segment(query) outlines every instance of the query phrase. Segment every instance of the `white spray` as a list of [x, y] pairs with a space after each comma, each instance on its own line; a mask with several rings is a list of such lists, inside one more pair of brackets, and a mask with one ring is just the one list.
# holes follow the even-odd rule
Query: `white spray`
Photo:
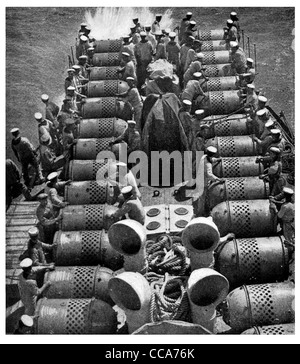
[[[130, 33], [130, 27], [133, 26], [132, 18], [139, 18], [139, 21], [142, 26], [151, 25], [155, 19], [155, 15], [148, 7], [103, 7], [97, 9], [93, 15], [90, 10], [86, 11], [85, 20], [91, 27], [91, 36], [98, 40], [103, 39], [118, 39]], [[174, 26], [174, 21], [171, 17], [173, 12], [168, 8], [162, 15], [162, 19], [160, 23], [162, 29], [168, 29], [173, 30]]]

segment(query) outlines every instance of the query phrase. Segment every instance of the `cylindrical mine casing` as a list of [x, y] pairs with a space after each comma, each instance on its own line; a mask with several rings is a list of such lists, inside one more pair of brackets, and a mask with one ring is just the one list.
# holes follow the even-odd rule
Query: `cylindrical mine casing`
[[97, 138], [118, 137], [124, 132], [128, 125], [126, 121], [118, 118], [94, 118], [90, 119], [85, 119], [81, 120], [78, 126], [78, 138]]
[[241, 333], [243, 335], [294, 335], [295, 333], [295, 326], [294, 322], [289, 324], [273, 325], [263, 326], [261, 327], [255, 326], [249, 329], [248, 329]]
[[220, 157], [236, 157], [249, 156], [253, 156], [257, 155], [256, 145], [251, 136], [244, 135], [240, 136], [228, 136], [211, 138], [206, 141], [205, 147], [213, 146], [217, 148]]
[[96, 53], [111, 53], [118, 52], [121, 50], [122, 44], [122, 40], [120, 39], [108, 39], [106, 40], [96, 40], [94, 43], [95, 54]]
[[241, 332], [254, 326], [260, 326], [280, 324], [293, 323], [295, 318], [294, 306], [295, 294], [294, 284], [291, 282], [283, 282], [281, 283], [260, 284], [252, 285], [244, 285], [230, 292], [227, 296], [223, 311], [223, 319], [233, 330]]
[[278, 282], [287, 280], [289, 271], [289, 265], [288, 248], [283, 244], [284, 238], [277, 236], [271, 237], [249, 238], [239, 239], [235, 239], [226, 243], [217, 255], [215, 268], [229, 280], [231, 289], [246, 284], [254, 284]]
[[115, 138], [90, 138], [88, 139], [78, 139], [76, 144], [73, 147], [73, 153], [74, 159], [83, 160], [96, 160], [99, 152], [109, 150], [110, 145], [109, 144], [109, 143], [114, 141]]
[[130, 120], [132, 117], [132, 107], [130, 103], [122, 101], [115, 97], [94, 97], [85, 99], [85, 101], [82, 105], [81, 111], [83, 119], [96, 118], [110, 118], [114, 117], [121, 118], [124, 120]]
[[208, 92], [208, 110], [212, 115], [216, 115], [229, 114], [233, 113], [241, 108], [240, 91], [238, 90], [228, 90], [226, 91], [214, 91]]
[[104, 176], [108, 170], [109, 166], [109, 161], [102, 159], [97, 160], [71, 160], [69, 164], [68, 175], [70, 180], [77, 181], [92, 181], [97, 179], [97, 176]]
[[92, 61], [94, 66], [98, 67], [109, 66], [119, 66], [120, 64], [119, 52], [112, 52], [110, 53], [94, 53]]
[[217, 225], [221, 236], [225, 236], [229, 232], [234, 233], [237, 238], [263, 237], [276, 235], [277, 219], [273, 212], [270, 211], [270, 203], [268, 199], [263, 200], [259, 199], [257, 200], [231, 201], [223, 202], [214, 207], [211, 211], [211, 215], [215, 224]]
[[61, 266], [78, 265], [82, 266], [87, 265], [96, 265], [100, 264], [115, 271], [123, 267], [123, 256], [114, 249], [109, 242], [108, 235], [105, 230], [86, 230], [84, 231], [57, 231], [54, 237], [54, 243], [56, 243], [56, 247], [54, 251], [54, 259], [56, 266]]
[[116, 80], [119, 78], [118, 73], [118, 68], [120, 67], [112, 66], [110, 67], [92, 67], [90, 72], [89, 75], [89, 79], [90, 81], [105, 80]]
[[205, 66], [205, 70], [204, 72], [206, 77], [221, 77], [230, 76], [232, 75], [231, 64], [229, 63], [225, 63], [227, 64], [206, 64]]
[[239, 177], [243, 177], [258, 176], [262, 174], [264, 170], [264, 165], [260, 162], [256, 163], [257, 156], [250, 156], [248, 157], [226, 157], [221, 159], [221, 162], [214, 166], [213, 171], [215, 175], [221, 178]]
[[222, 29], [215, 29], [211, 30], [200, 30], [199, 33], [199, 39], [202, 41], [221, 40], [223, 40], [224, 36], [224, 30]]
[[231, 61], [231, 56], [229, 51], [227, 50], [223, 50], [221, 51], [206, 51], [202, 52], [204, 56], [203, 59], [203, 64], [209, 64], [207, 65], [214, 64], [223, 64], [230, 63]]
[[65, 186], [65, 194], [64, 192], [65, 201], [72, 205], [97, 204], [102, 204], [106, 203], [110, 205], [115, 204], [120, 193], [118, 186], [114, 186], [105, 180], [97, 180], [95, 181], [82, 181], [72, 182], [68, 185]]
[[218, 204], [224, 201], [229, 200], [248, 200], [267, 199], [269, 196], [269, 183], [258, 177], [237, 177], [233, 178], [229, 178], [225, 179], [225, 183], [215, 185], [209, 189], [208, 193], [209, 205], [211, 209]]
[[66, 267], [56, 267], [54, 271], [45, 272], [44, 282], [49, 281], [51, 285], [44, 295], [47, 299], [62, 298], [90, 298], [94, 297], [110, 304], [110, 305], [114, 305], [114, 304], [110, 297], [108, 289], [108, 281], [113, 275], [113, 271], [109, 268], [98, 266], [70, 266]]
[[43, 298], [38, 301], [36, 311], [35, 333], [38, 334], [108, 334], [115, 334], [117, 330], [117, 314], [108, 303], [94, 298], [90, 299], [49, 299]]
[[228, 48], [228, 43], [226, 43], [226, 41], [222, 39], [218, 39], [220, 40], [205, 40], [202, 42], [201, 51], [201, 52], [214, 51], [220, 51], [227, 50]]
[[237, 90], [239, 89], [238, 82], [238, 77], [236, 76], [229, 76], [225, 77], [210, 77], [208, 81], [202, 84], [201, 86], [204, 92], [219, 91]]
[[87, 84], [87, 97], [91, 98], [96, 97], [105, 97], [114, 96], [118, 94], [125, 93], [129, 90], [129, 86], [128, 86], [127, 82], [120, 80], [99, 80], [97, 81], [89, 81]]
[[93, 230], [101, 230], [103, 229], [108, 230], [112, 222], [110, 218], [111, 215], [119, 209], [117, 207], [104, 204], [94, 204], [92, 205], [68, 205], [62, 209], [62, 219], [60, 223], [62, 231], [70, 231]]

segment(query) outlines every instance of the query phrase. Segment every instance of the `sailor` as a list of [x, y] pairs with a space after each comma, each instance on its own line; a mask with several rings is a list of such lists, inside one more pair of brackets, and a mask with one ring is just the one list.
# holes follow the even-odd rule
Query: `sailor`
[[53, 102], [49, 100], [49, 96], [46, 94], [42, 94], [41, 97], [42, 102], [45, 104], [45, 119], [50, 120], [57, 129], [58, 125], [57, 118], [59, 111], [59, 106], [57, 105]]
[[125, 35], [122, 37], [123, 43], [120, 49], [119, 56], [120, 63], [123, 62], [124, 62], [123, 56], [123, 52], [129, 54], [130, 56], [130, 61], [132, 61], [135, 67], [136, 65], [136, 61], [134, 53], [134, 44], [129, 42], [130, 37], [129, 35]]
[[185, 133], [188, 142], [189, 150], [193, 150], [194, 148], [194, 144], [195, 140], [193, 130], [193, 118], [191, 114], [192, 103], [191, 101], [187, 99], [183, 99], [182, 103], [182, 107], [179, 109], [178, 116]]
[[[74, 86], [69, 86], [67, 89], [66, 98], [70, 98], [72, 110], [76, 111], [79, 115], [80, 114], [81, 102], [82, 100], [87, 98], [87, 96], [83, 95], [84, 94], [78, 92]], [[83, 85], [82, 87], [82, 91], [83, 89], [85, 85]]]
[[81, 35], [87, 35], [86, 32], [87, 34], [86, 28], [88, 25], [88, 24], [84, 22], [80, 24], [80, 28], [78, 32], [78, 37], [79, 39]]
[[146, 33], [144, 33], [141, 37], [141, 41], [137, 44], [135, 46], [134, 50], [135, 56], [137, 63], [137, 88], [140, 90], [146, 79], [147, 75], [147, 68], [152, 59], [154, 51], [152, 47], [152, 45], [146, 38]]
[[52, 282], [48, 281], [40, 288], [38, 288], [37, 281], [37, 275], [48, 270], [54, 270], [54, 264], [49, 267], [32, 267], [32, 261], [30, 258], [26, 258], [20, 262], [20, 268], [22, 269], [22, 273], [19, 274], [18, 286], [20, 294], [20, 297], [25, 309], [24, 314], [30, 316], [34, 316], [36, 307], [37, 301], [50, 286]]
[[132, 19], [132, 20], [135, 26], [136, 32], [139, 33], [140, 33], [142, 29], [141, 25], [139, 21], [139, 18], [137, 17], [135, 18]]
[[179, 70], [179, 62], [180, 48], [179, 44], [175, 41], [176, 33], [174, 32], [170, 32], [169, 36], [170, 38], [170, 40], [166, 46], [167, 58], [168, 62], [174, 65], [175, 67], [175, 72]]
[[146, 27], [145, 25], [146, 38], [152, 45], [153, 50], [156, 50], [157, 44], [156, 38], [151, 32], [151, 25], [147, 25]]
[[170, 41], [171, 40], [169, 35], [171, 31], [170, 30], [169, 28], [165, 29], [163, 32], [164, 36], [163, 41], [165, 43], [166, 47], [167, 45]]
[[240, 28], [239, 19], [236, 12], [231, 12], [230, 14], [230, 18], [233, 22], [233, 26], [236, 27], [237, 31], [237, 41], [240, 42], [240, 36], [241, 38], [240, 34], [241, 32]]
[[52, 172], [56, 171], [55, 161], [56, 157], [56, 156], [53, 150], [50, 146], [52, 143], [52, 139], [49, 133], [47, 132], [42, 135], [40, 139], [40, 144], [41, 142], [40, 149], [40, 161], [42, 169], [43, 176], [47, 179], [48, 174]]
[[82, 34], [79, 38], [79, 42], [76, 46], [76, 55], [77, 61], [81, 55], [86, 55], [87, 53], [87, 49], [92, 45], [89, 42], [89, 38], [87, 36], [83, 35]]
[[74, 71], [74, 75], [72, 80], [72, 84], [68, 85], [70, 86], [74, 86], [77, 92], [79, 92], [81, 91], [81, 87], [87, 83], [88, 83], [89, 79], [82, 76], [81, 72], [81, 68], [79, 64], [76, 64], [72, 66], [72, 68]]
[[94, 40], [95, 42], [95, 38], [90, 35], [92, 29], [91, 28], [88, 24], [85, 29], [85, 33], [82, 35], [86, 35], [84, 36], [88, 37], [88, 42], [91, 44], [89, 45], [93, 44]]
[[257, 138], [260, 138], [265, 128], [265, 123], [270, 119], [268, 116], [267, 110], [268, 109], [264, 108], [259, 110], [256, 112], [256, 117], [253, 122], [254, 128], [254, 133]]
[[188, 81], [188, 82], [182, 94], [182, 99], [187, 99], [191, 101], [192, 102], [200, 96], [203, 98], [207, 97], [203, 91], [201, 87], [201, 85], [200, 81], [202, 77], [202, 73], [198, 72], [197, 72], [193, 74], [193, 80]]
[[58, 229], [58, 222], [62, 219], [62, 215], [56, 216], [54, 212], [53, 207], [48, 198], [48, 193], [42, 193], [37, 196], [37, 198], [40, 202], [40, 204], [37, 208], [36, 213], [38, 221], [37, 226], [39, 230], [39, 234], [42, 241], [47, 244], [53, 244], [53, 238], [55, 233]]
[[155, 19], [156, 20], [152, 23], [151, 30], [152, 34], [154, 34], [162, 30], [161, 29], [160, 23], [162, 18], [162, 14], [156, 14]]
[[278, 219], [282, 220], [281, 221], [283, 233], [284, 237], [288, 243], [293, 244], [294, 244], [295, 240], [295, 205], [293, 200], [294, 192], [292, 188], [287, 187], [283, 187], [282, 191], [284, 196], [284, 201], [280, 209], [277, 214]]
[[155, 54], [154, 59], [155, 61], [159, 59], [167, 59], [166, 46], [165, 41], [164, 43], [163, 33], [160, 31], [156, 31], [158, 32], [154, 33], [157, 41], [157, 45]]
[[285, 149], [285, 141], [282, 137], [281, 131], [279, 129], [275, 128], [276, 129], [271, 129], [271, 134], [273, 139], [271, 144], [270, 145], [269, 150], [271, 147], [275, 147], [279, 149], [281, 154], [282, 156], [282, 154]]
[[259, 178], [265, 180], [269, 182], [270, 196], [278, 195], [282, 190], [286, 183], [285, 179], [282, 175], [282, 171], [281, 152], [279, 148], [275, 147], [270, 147], [269, 152], [270, 157], [271, 161], [269, 167], [265, 169], [264, 174], [260, 175]]
[[184, 69], [188, 51], [192, 46], [195, 39], [193, 36], [189, 36], [187, 39], [186, 43], [185, 43], [181, 46], [180, 53], [180, 65], [179, 74], [181, 85], [184, 73]]
[[246, 97], [244, 107], [248, 109], [250, 114], [253, 114], [255, 109], [257, 109], [258, 101], [258, 97], [255, 91], [255, 86], [251, 83], [246, 85]]
[[192, 16], [192, 12], [187, 12], [185, 16], [181, 21], [180, 26], [178, 26], [175, 28], [174, 29], [174, 33], [177, 29], [178, 31], [178, 37], [179, 43], [182, 39], [183, 34], [186, 30], [186, 29], [190, 23]]
[[182, 37], [180, 43], [179, 42], [180, 46], [181, 46], [187, 42], [189, 36], [193, 36], [195, 39], [197, 28], [195, 28], [196, 24], [197, 23], [193, 20], [191, 20], [182, 35]]
[[246, 57], [244, 52], [242, 48], [240, 47], [239, 46], [237, 42], [233, 41], [231, 43], [230, 41], [231, 57], [232, 61], [231, 65], [231, 69], [232, 75], [240, 74], [245, 73], [246, 69]]
[[133, 77], [136, 81], [137, 79], [137, 74], [136, 76], [135, 66], [132, 60], [131, 59], [130, 54], [126, 52], [122, 52], [122, 60], [120, 66], [118, 70], [119, 77], [120, 79], [125, 81], [127, 77]]
[[[62, 138], [63, 140], [63, 130], [67, 123], [65, 122], [69, 119], [74, 119], [74, 124], [78, 119], [78, 111], [72, 109], [72, 100], [70, 97], [66, 97], [63, 101], [63, 106], [62, 104], [61, 110], [58, 116], [59, 128], [59, 133], [61, 136], [61, 140]], [[62, 139], [62, 143], [63, 143], [63, 141]]]
[[264, 156], [267, 152], [273, 141], [273, 138], [271, 130], [274, 129], [274, 124], [273, 120], [270, 119], [265, 122], [265, 127], [263, 132], [261, 135], [260, 139], [259, 139], [255, 136], [254, 135], [253, 139], [257, 144], [258, 154]]
[[32, 197], [29, 190], [28, 189], [21, 181], [21, 174], [16, 164], [10, 159], [6, 159], [6, 175], [5, 173], [6, 179], [6, 207], [7, 209], [10, 205], [13, 199], [17, 197], [22, 193], [25, 198], [25, 200], [29, 201], [33, 198]]
[[32, 317], [27, 315], [22, 315], [18, 323], [18, 327], [15, 330], [13, 334], [16, 335], [21, 335], [32, 334], [33, 332], [33, 330], [34, 322]]
[[227, 21], [227, 25], [228, 31], [225, 38], [227, 43], [230, 43], [232, 41], [237, 41], [238, 36], [238, 32], [237, 29], [234, 25], [234, 24], [233, 20], [229, 19]]
[[131, 31], [129, 35], [131, 37], [131, 41], [134, 45], [138, 44], [141, 40], [140, 33], [137, 32], [135, 24], [133, 24], [130, 28]]
[[20, 262], [21, 261], [26, 258], [30, 258], [32, 261], [32, 266], [52, 266], [52, 264], [51, 263], [47, 263], [45, 252], [50, 253], [53, 249], [54, 245], [46, 244], [42, 242], [38, 239], [39, 232], [38, 228], [34, 226], [35, 227], [31, 227], [28, 231], [29, 239], [27, 243], [27, 250], [22, 253], [19, 258]]
[[253, 67], [254, 62], [252, 58], [247, 58], [246, 61], [246, 66], [245, 73], [239, 74], [238, 75], [241, 80], [244, 80], [246, 77], [246, 82], [249, 83], [253, 83], [253, 82], [255, 78], [255, 70], [254, 65]]
[[126, 95], [125, 100], [129, 102], [133, 108], [134, 111], [133, 114], [134, 121], [136, 121], [136, 127], [137, 131], [141, 132], [141, 123], [140, 125], [141, 119], [143, 104], [143, 102], [138, 90], [135, 84], [135, 78], [130, 76], [126, 78], [126, 82], [128, 83], [129, 89]]
[[89, 47], [87, 50], [87, 58], [86, 69], [88, 70], [95, 65], [93, 63], [93, 59], [95, 52], [95, 48], [93, 47]]
[[75, 80], [74, 78], [75, 72], [74, 68], [71, 68], [67, 70], [68, 75], [65, 79], [64, 87], [65, 91], [65, 94], [67, 94], [67, 90], [69, 86], [72, 86], [76, 88], [77, 84], [76, 85]]
[[128, 120], [127, 122], [128, 126], [124, 132], [112, 142], [110, 142], [110, 146], [123, 142], [127, 143], [127, 149], [128, 157], [132, 151], [141, 150], [141, 139], [140, 134], [136, 129], [136, 122], [133, 120]]
[[88, 79], [89, 78], [89, 74], [87, 68], [87, 63], [88, 57], [86, 54], [79, 56], [77, 65], [81, 67], [80, 68], [79, 75], [83, 77], [84, 79]]
[[42, 113], [38, 112], [33, 115], [38, 123], [38, 124], [39, 141], [41, 145], [41, 139], [43, 135], [48, 135], [48, 133], [51, 137], [51, 143], [50, 148], [52, 148], [55, 154], [58, 155], [60, 150], [59, 143], [59, 137], [57, 133], [56, 127], [54, 125], [50, 120], [43, 118]]
[[191, 48], [188, 50], [184, 67], [184, 71], [185, 73], [192, 62], [198, 59], [197, 54], [199, 54], [201, 51], [202, 43], [200, 40], [196, 39], [195, 39]]
[[185, 87], [188, 82], [189, 81], [193, 79], [193, 74], [197, 72], [201, 72], [202, 70], [202, 63], [204, 56], [204, 54], [200, 52], [201, 53], [196, 53], [196, 59], [190, 63], [190, 64], [183, 76], [184, 86]]
[[122, 194], [124, 198], [124, 201], [120, 207], [116, 212], [111, 215], [111, 219], [115, 221], [119, 220], [119, 219], [124, 217], [127, 215], [129, 219], [132, 219], [138, 222], [143, 225], [144, 225], [145, 221], [145, 212], [141, 202], [139, 198], [138, 197], [134, 197], [132, 191], [132, 186], [125, 186], [121, 191]]
[[[36, 150], [26, 137], [21, 137], [19, 128], [14, 128], [10, 131], [13, 137], [11, 144], [12, 149], [17, 159], [22, 165], [22, 172], [25, 184], [28, 188], [30, 192], [34, 185], [35, 184], [40, 184], [44, 182], [44, 178], [42, 174], [41, 169], [38, 162]], [[29, 179], [29, 164], [33, 167], [34, 171], [33, 176]]]
[[57, 217], [59, 213], [61, 208], [63, 208], [69, 204], [69, 203], [60, 198], [59, 195], [63, 197], [64, 193], [65, 186], [70, 184], [72, 180], [62, 181], [58, 181], [58, 173], [56, 172], [52, 172], [52, 173], [48, 175], [47, 180], [48, 180], [47, 185], [47, 189], [46, 187], [45, 192], [48, 192], [48, 198], [51, 203], [53, 207], [53, 211]]

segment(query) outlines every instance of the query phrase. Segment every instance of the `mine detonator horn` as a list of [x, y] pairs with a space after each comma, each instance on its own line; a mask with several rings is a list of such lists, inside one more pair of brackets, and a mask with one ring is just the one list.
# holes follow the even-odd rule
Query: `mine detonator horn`
[[145, 227], [137, 221], [130, 219], [125, 219], [115, 223], [109, 228], [108, 233], [109, 242], [113, 248], [124, 256], [124, 267], [125, 271], [142, 272], [145, 270], [147, 264], [146, 259], [146, 252], [145, 248], [146, 240], [147, 236]]

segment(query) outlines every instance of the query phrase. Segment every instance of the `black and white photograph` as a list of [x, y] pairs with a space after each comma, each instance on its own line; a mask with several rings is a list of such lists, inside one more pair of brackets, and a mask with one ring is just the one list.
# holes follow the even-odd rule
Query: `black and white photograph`
[[[2, 6], [5, 38], [3, 50], [3, 97], [5, 148], [5, 211], [3, 202], [3, 266], [5, 270], [2, 341], [6, 343], [32, 343], [32, 334], [36, 343], [74, 343], [116, 344], [100, 354], [98, 359], [200, 359], [201, 343], [251, 343], [291, 344], [298, 342], [295, 318], [295, 275], [295, 208], [296, 180], [295, 157], [295, 83], [295, 3], [197, 2], [96, 2], [76, 3], [70, 1], [42, 3], [34, 1], [25, 3], [11, 1]], [[180, 349], [157, 349], [155, 344], [179, 344]], [[136, 351], [118, 349], [118, 344], [136, 344]], [[139, 344], [154, 344], [143, 352]]]

